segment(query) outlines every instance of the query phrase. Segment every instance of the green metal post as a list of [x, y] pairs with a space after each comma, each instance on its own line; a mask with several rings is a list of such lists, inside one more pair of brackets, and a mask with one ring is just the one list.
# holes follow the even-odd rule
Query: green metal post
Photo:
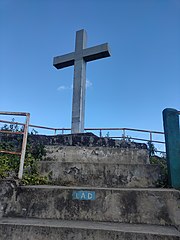
[[174, 188], [180, 189], [180, 137], [179, 118], [179, 114], [177, 110], [169, 108], [167, 108], [163, 110], [163, 114], [164, 130], [165, 134], [166, 150], [168, 169], [169, 184]]

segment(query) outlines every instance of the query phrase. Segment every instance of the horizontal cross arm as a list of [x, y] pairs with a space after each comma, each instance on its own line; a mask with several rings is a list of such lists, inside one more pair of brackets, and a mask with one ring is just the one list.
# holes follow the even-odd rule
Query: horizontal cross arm
[[103, 58], [108, 57], [112, 54], [110, 54], [110, 50], [108, 44], [109, 43], [104, 43], [106, 44], [102, 44], [94, 47], [87, 48], [83, 50], [83, 57], [86, 62], [87, 62]]
[[53, 62], [53, 66], [57, 68], [58, 69], [64, 68], [67, 67], [74, 65], [74, 52], [60, 56], [54, 57]]

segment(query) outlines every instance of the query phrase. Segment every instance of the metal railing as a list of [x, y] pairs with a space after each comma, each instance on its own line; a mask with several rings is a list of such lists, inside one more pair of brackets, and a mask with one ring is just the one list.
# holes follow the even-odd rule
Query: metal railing
[[[16, 112], [0, 112], [0, 115], [7, 115], [22, 116], [26, 116], [26, 122], [24, 123], [12, 121], [2, 120], [0, 120], [0, 123], [5, 123], [10, 124], [19, 125], [24, 127], [23, 131], [19, 131], [15, 132], [15, 131], [0, 130], [0, 133], [9, 134], [21, 134], [23, 135], [22, 148], [21, 152], [16, 152], [4, 150], [0, 150], [1, 153], [14, 154], [19, 155], [21, 156], [20, 160], [20, 164], [18, 176], [19, 179], [22, 179], [23, 171], [25, 156], [27, 142], [28, 130], [29, 127], [34, 129], [34, 128], [47, 130], [54, 131], [53, 135], [57, 135], [59, 131], [61, 135], [65, 134], [70, 133], [71, 129], [72, 128], [57, 128], [42, 126], [29, 124], [30, 117], [30, 113]], [[116, 133], [115, 135], [108, 135], [104, 136], [105, 137], [113, 139], [118, 139], [143, 141], [148, 142], [160, 144], [165, 144], [165, 142], [164, 141], [156, 140], [154, 139], [154, 135], [160, 135], [164, 137], [164, 132], [148, 130], [137, 129], [131, 128], [85, 128], [85, 132], [89, 131], [95, 133], [99, 132], [98, 133], [99, 137], [103, 137], [103, 133], [105, 131]], [[148, 137], [144, 138], [127, 136], [127, 132], [133, 132], [140, 133], [144, 133], [148, 134]], [[166, 153], [163, 151], [158, 151], [158, 150], [155, 152], [164, 153]]]
[[[157, 140], [154, 139], [154, 135], [161, 135], [164, 140], [164, 132], [148, 130], [137, 129], [131, 128], [84, 128], [85, 132], [89, 132], [88, 131], [95, 133], [99, 132], [98, 133], [97, 135], [100, 137], [103, 137], [103, 134], [104, 131], [109, 132], [116, 132], [116, 134], [112, 136], [104, 136], [112, 139], [126, 139], [140, 141], [149, 142], [157, 144], [165, 144], [165, 141]], [[47, 130], [54, 131], [54, 135], [57, 135], [58, 133], [58, 132], [63, 135], [64, 134], [69, 134], [71, 130], [71, 128], [56, 128], [43, 126], [33, 125], [30, 124], [29, 127], [33, 128], [37, 128]], [[148, 137], [144, 138], [134, 137], [132, 137], [127, 134], [129, 132], [143, 133], [148, 134]], [[166, 152], [164, 151], [158, 151], [158, 150], [155, 152], [164, 153]]]
[[25, 116], [26, 118], [26, 119], [25, 123], [14, 122], [5, 120], [0, 120], [1, 123], [6, 123], [16, 125], [16, 124], [24, 126], [23, 131], [16, 131], [0, 130], [0, 133], [6, 134], [10, 134], [23, 135], [22, 145], [21, 152], [10, 151], [6, 150], [0, 150], [0, 153], [12, 154], [16, 155], [20, 155], [20, 164], [19, 168], [18, 177], [20, 179], [22, 179], [24, 164], [26, 148], [27, 143], [28, 129], [30, 117], [30, 115], [29, 113], [19, 112], [2, 112], [1, 110], [0, 115], [4, 115], [21, 116]]

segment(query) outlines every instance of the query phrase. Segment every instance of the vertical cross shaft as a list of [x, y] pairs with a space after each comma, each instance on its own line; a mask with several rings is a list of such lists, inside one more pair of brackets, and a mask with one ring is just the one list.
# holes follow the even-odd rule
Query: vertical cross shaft
[[83, 49], [87, 48], [86, 47], [86, 44], [87, 36], [85, 31], [77, 31], [76, 33], [76, 37], [75, 52], [76, 52], [74, 64], [74, 72], [73, 93], [72, 114], [72, 123], [71, 132], [74, 133], [81, 133], [84, 131], [84, 127], [85, 107], [85, 101], [86, 81], [86, 63], [83, 57]]
[[111, 56], [110, 55], [109, 49], [107, 43], [99, 45], [94, 47], [86, 48], [87, 36], [87, 35], [84, 29], [83, 29], [76, 32], [75, 52], [74, 52], [60, 56], [54, 57], [53, 65], [58, 69], [74, 65], [74, 73], [73, 92], [72, 115], [72, 120], [71, 133], [83, 133], [84, 131], [84, 125], [85, 107], [85, 103], [86, 81], [86, 62], [87, 62]]

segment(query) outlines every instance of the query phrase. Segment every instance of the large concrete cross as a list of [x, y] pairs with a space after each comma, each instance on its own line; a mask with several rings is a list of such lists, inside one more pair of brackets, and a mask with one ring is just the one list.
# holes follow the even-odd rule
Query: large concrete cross
[[54, 57], [53, 65], [58, 69], [59, 69], [67, 67], [74, 65], [74, 72], [73, 93], [72, 116], [71, 134], [72, 133], [83, 133], [84, 131], [84, 124], [85, 106], [85, 102], [86, 80], [86, 62], [87, 62], [95, 60], [102, 58], [109, 57], [110, 53], [109, 48], [107, 43], [99, 45], [94, 47], [86, 48], [87, 39], [87, 35], [85, 30], [83, 29], [76, 32], [76, 36], [75, 51], [71, 53], [60, 56]]

